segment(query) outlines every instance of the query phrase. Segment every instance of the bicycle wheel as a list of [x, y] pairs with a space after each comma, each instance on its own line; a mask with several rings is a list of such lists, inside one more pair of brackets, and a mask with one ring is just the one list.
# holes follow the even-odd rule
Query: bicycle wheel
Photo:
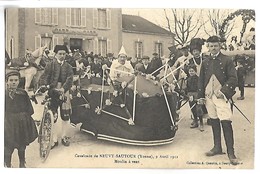
[[39, 146], [40, 157], [43, 163], [47, 158], [51, 149], [52, 144], [53, 128], [54, 121], [53, 118], [53, 114], [51, 110], [46, 110], [48, 111], [44, 111], [42, 121], [40, 126], [39, 135]]

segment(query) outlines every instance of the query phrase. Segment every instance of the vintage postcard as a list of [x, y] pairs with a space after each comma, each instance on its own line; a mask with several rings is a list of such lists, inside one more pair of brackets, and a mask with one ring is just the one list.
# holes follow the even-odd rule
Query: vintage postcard
[[80, 8], [62, 7], [8, 7], [4, 8], [5, 40], [5, 90], [4, 141], [4, 167], [9, 168], [83, 168], [182, 169], [255, 169], [255, 9], [157, 8], [90, 8], [83, 6]]

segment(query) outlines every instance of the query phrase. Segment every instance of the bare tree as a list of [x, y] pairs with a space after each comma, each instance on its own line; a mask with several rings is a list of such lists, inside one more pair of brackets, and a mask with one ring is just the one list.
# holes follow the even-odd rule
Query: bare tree
[[[225, 19], [232, 13], [232, 10], [231, 10], [211, 9], [210, 10], [206, 10], [205, 9], [203, 17], [204, 16], [208, 17], [205, 19], [204, 17], [205, 25], [203, 26], [205, 33], [209, 36], [216, 35], [220, 36], [220, 32], [221, 28], [224, 23]], [[226, 26], [223, 32], [225, 39], [227, 39], [230, 35], [235, 26], [235, 23], [232, 21], [230, 21], [226, 23]]]
[[191, 9], [164, 9], [164, 12], [167, 23], [167, 29], [176, 36], [173, 38], [177, 45], [182, 45], [186, 43], [189, 43], [192, 38], [196, 37], [200, 30], [204, 24], [204, 23], [201, 19], [202, 12], [201, 10]]

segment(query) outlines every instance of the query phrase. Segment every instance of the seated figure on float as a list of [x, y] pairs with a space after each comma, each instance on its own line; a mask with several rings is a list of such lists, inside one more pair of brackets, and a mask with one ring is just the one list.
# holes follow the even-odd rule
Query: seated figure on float
[[118, 59], [114, 60], [113, 60], [110, 71], [110, 76], [113, 81], [120, 77], [124, 76], [128, 76], [132, 74], [130, 73], [134, 73], [134, 70], [130, 62], [130, 61], [125, 60], [127, 59], [127, 55], [125, 50], [123, 46], [122, 46], [120, 51], [118, 55]]

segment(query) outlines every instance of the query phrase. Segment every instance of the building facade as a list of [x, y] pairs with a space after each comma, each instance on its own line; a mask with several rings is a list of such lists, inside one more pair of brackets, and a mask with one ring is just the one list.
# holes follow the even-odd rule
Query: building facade
[[173, 36], [170, 32], [139, 16], [127, 15], [123, 14], [122, 17], [122, 25], [123, 37], [122, 35], [123, 40], [123, 44], [128, 55], [134, 59], [138, 58], [142, 58], [145, 55], [151, 57], [153, 53], [158, 53], [161, 58], [163, 56], [168, 57], [170, 53], [169, 47], [173, 45], [174, 45]]
[[150, 56], [155, 52], [159, 54], [159, 56], [168, 56], [170, 52], [168, 48], [173, 45], [172, 34], [164, 29], [139, 16], [126, 15], [122, 14], [122, 9], [115, 9], [97, 8], [93, 9], [87, 8], [7, 8], [5, 13], [6, 23], [6, 50], [12, 58], [20, 57], [25, 55], [26, 50], [32, 51], [40, 47], [47, 45], [50, 51], [52, 50], [56, 44], [67, 44], [69, 48], [73, 51], [77, 49], [88, 52], [92, 52], [104, 56], [108, 53], [112, 53], [116, 56], [122, 45], [124, 46], [128, 55], [133, 58], [140, 58], [144, 55]]
[[56, 44], [67, 44], [71, 50], [78, 49], [96, 54], [105, 55], [108, 53], [118, 52], [121, 46], [122, 40], [122, 14], [121, 9], [106, 9], [100, 8], [96, 9], [80, 8], [13, 8], [8, 8], [5, 15], [6, 19], [6, 49], [12, 59], [13, 58], [25, 55], [25, 50], [30, 50], [32, 51], [46, 44], [51, 51]]

